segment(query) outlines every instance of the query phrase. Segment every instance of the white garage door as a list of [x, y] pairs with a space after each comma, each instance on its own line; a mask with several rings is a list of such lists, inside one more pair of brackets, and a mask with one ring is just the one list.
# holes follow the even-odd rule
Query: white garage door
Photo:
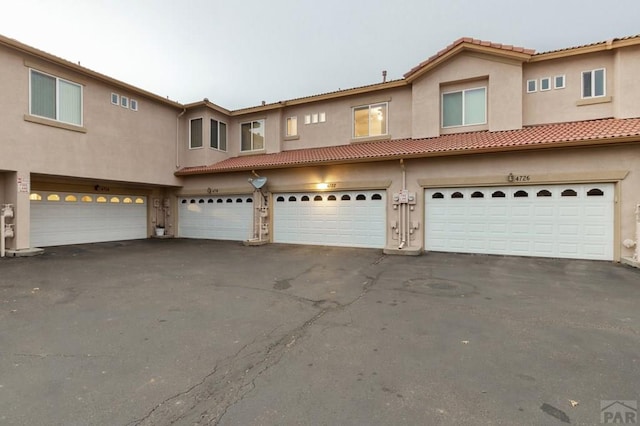
[[49, 246], [138, 239], [147, 238], [147, 201], [145, 196], [121, 195], [105, 195], [55, 192], [35, 192], [31, 194], [30, 211], [31, 228], [30, 243], [32, 247], [45, 247]]
[[460, 252], [566, 258], [613, 260], [614, 184], [567, 185], [430, 189], [425, 191], [426, 224], [425, 229], [425, 249], [431, 251]]
[[385, 214], [386, 210], [385, 191], [346, 191], [327, 193], [290, 193], [274, 195], [274, 242], [286, 243], [356, 247], [383, 248], [385, 244]]
[[187, 238], [212, 239], [243, 241], [252, 238], [253, 218], [253, 200], [251, 196], [243, 195], [203, 197], [196, 197], [180, 198], [179, 203], [179, 236]]

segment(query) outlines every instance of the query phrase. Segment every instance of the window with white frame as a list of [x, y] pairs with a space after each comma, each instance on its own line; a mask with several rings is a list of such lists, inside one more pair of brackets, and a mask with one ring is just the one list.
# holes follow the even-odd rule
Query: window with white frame
[[130, 99], [130, 109], [133, 111], [138, 111], [138, 104], [137, 100], [134, 99]]
[[119, 95], [115, 93], [111, 93], [111, 103], [115, 105], [119, 105]]
[[388, 104], [386, 103], [381, 103], [355, 107], [353, 109], [353, 138], [369, 137], [385, 135], [388, 133], [387, 125], [388, 115]]
[[290, 117], [286, 119], [286, 136], [289, 137], [296, 136], [298, 135], [297, 122], [297, 117], [293, 116], [295, 117]]
[[561, 89], [565, 88], [565, 75], [559, 75], [554, 77], [554, 89]]
[[128, 97], [122, 96], [120, 98], [120, 105], [124, 108], [128, 108], [129, 106], [129, 101]]
[[190, 149], [199, 148], [203, 147], [203, 120], [202, 118], [190, 119], [190, 131], [189, 140], [190, 142], [189, 147]]
[[216, 149], [223, 151], [227, 151], [227, 128], [226, 123], [217, 120], [211, 119], [210, 147]]
[[546, 91], [551, 90], [551, 81], [550, 77], [540, 78], [540, 91]]
[[254, 120], [254, 121], [243, 123], [241, 125], [241, 151], [251, 151], [264, 149], [265, 145], [265, 132], [264, 128], [265, 120]]
[[319, 115], [319, 122], [323, 123], [326, 122], [326, 113], [324, 112], [320, 112]]
[[486, 87], [475, 88], [452, 92], [445, 92], [442, 96], [442, 127], [450, 127], [486, 124]]
[[606, 87], [605, 78], [605, 68], [588, 71], [584, 71], [582, 74], [582, 98], [586, 98], [599, 97], [605, 96], [606, 92], [605, 85]]
[[62, 122], [82, 126], [83, 92], [81, 85], [31, 69], [30, 72], [30, 103], [29, 110], [31, 115], [38, 116]]
[[527, 93], [532, 93], [537, 91], [537, 80], [533, 79], [535, 80], [527, 80]]

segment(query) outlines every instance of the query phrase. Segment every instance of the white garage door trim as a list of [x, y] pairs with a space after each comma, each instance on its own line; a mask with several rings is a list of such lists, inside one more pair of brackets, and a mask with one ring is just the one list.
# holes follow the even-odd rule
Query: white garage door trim
[[248, 195], [227, 195], [223, 196], [191, 197], [179, 197], [178, 220], [178, 236], [186, 238], [243, 241], [252, 238], [253, 218], [253, 197]]
[[129, 195], [76, 193], [62, 192], [46, 192], [36, 191], [30, 195], [30, 246], [39, 247], [137, 239], [147, 238], [147, 200], [145, 196]]
[[429, 251], [455, 252], [604, 260], [612, 260], [614, 241], [614, 184], [592, 184], [452, 188], [425, 189], [425, 249]]
[[375, 191], [353, 191], [288, 193], [274, 194], [274, 231], [274, 242], [283, 243], [373, 248], [384, 248], [386, 241], [386, 190]]

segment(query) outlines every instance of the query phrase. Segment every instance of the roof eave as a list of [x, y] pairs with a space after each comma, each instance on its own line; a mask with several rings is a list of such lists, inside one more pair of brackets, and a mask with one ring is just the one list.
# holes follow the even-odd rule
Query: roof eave
[[535, 62], [555, 59], [600, 52], [621, 48], [640, 45], [640, 37], [629, 38], [617, 40], [573, 48], [548, 52], [547, 53], [543, 52], [532, 56], [529, 62]]

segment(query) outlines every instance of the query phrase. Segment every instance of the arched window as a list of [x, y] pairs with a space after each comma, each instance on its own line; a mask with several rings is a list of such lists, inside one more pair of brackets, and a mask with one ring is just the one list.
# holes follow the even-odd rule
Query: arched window
[[128, 197], [126, 197], [123, 199], [123, 203], [126, 204], [132, 204], [133, 202], [132, 198]]
[[484, 198], [484, 194], [483, 193], [479, 191], [476, 191], [471, 194], [471, 198]]
[[562, 190], [561, 196], [564, 197], [572, 197], [577, 196], [577, 192], [575, 190], [571, 189], [567, 189], [563, 191]]
[[456, 199], [460, 199], [464, 198], [464, 195], [460, 192], [454, 192], [451, 196], [451, 198]]
[[241, 198], [237, 198], [239, 199], [236, 199], [236, 203], [243, 203], [243, 200]]
[[60, 196], [57, 194], [49, 194], [47, 197], [47, 201], [60, 201]]
[[381, 194], [376, 193], [372, 195], [371, 199], [374, 200], [382, 200], [382, 198]]
[[40, 194], [36, 193], [31, 193], [29, 199], [32, 201], [40, 201], [42, 200], [42, 196]]
[[322, 196], [318, 195], [317, 194], [314, 198], [314, 201], [322, 201]]
[[309, 201], [309, 197], [305, 195], [301, 197], [301, 201]]
[[191, 199], [190, 202], [191, 204], [195, 204], [196, 202], [196, 200], [195, 199]]
[[199, 199], [198, 203], [202, 204], [205, 203], [204, 199]]
[[249, 203], [253, 203], [253, 202], [252, 198], [247, 198], [246, 202]]
[[341, 196], [341, 200], [346, 201], [347, 201], [351, 200], [351, 196], [347, 194], [345, 194]]
[[276, 200], [276, 202], [284, 202], [285, 200], [283, 196], [278, 196]]
[[221, 200], [220, 198], [216, 200], [216, 203], [223, 203], [224, 202], [222, 198]]
[[186, 198], [185, 200], [184, 198], [181, 202], [182, 204], [186, 204], [187, 202]]
[[64, 200], [67, 202], [77, 202], [77, 197], [74, 195], [67, 195]]
[[145, 201], [144, 198], [138, 197], [137, 199], [136, 197], [135, 204], [144, 204]]
[[366, 196], [363, 194], [359, 194], [356, 196], [356, 200], [360, 201], [362, 200], [366, 200]]
[[115, 196], [113, 197], [111, 197], [110, 202], [113, 203], [120, 203], [120, 198]]
[[538, 191], [536, 195], [538, 196], [536, 197], [551, 197], [552, 195], [550, 191], [546, 190], [543, 189], [543, 190]]
[[505, 198], [505, 193], [502, 191], [496, 191], [492, 193], [492, 198]]
[[336, 196], [334, 195], [329, 195], [327, 198], [328, 201], [336, 201]]
[[96, 202], [99, 203], [105, 203], [107, 202], [107, 198], [103, 196], [99, 196], [96, 198]]
[[528, 193], [526, 191], [522, 190], [519, 190], [515, 192], [514, 195], [515, 198], [524, 198], [528, 197]]
[[93, 202], [93, 197], [91, 196], [86, 195], [81, 197], [81, 201], [84, 202], [90, 203]]
[[432, 199], [444, 199], [444, 197], [443, 193], [439, 192], [437, 192], [432, 195]]
[[597, 188], [593, 188], [587, 192], [587, 196], [603, 196], [604, 194], [604, 193], [601, 189]]
[[214, 200], [210, 198], [207, 200], [207, 203], [214, 203]]
[[226, 199], [226, 203], [233, 203], [233, 200], [231, 198], [227, 198], [229, 199]]
[[290, 196], [288, 200], [288, 201], [292, 202], [296, 202], [297, 200], [295, 196]]

